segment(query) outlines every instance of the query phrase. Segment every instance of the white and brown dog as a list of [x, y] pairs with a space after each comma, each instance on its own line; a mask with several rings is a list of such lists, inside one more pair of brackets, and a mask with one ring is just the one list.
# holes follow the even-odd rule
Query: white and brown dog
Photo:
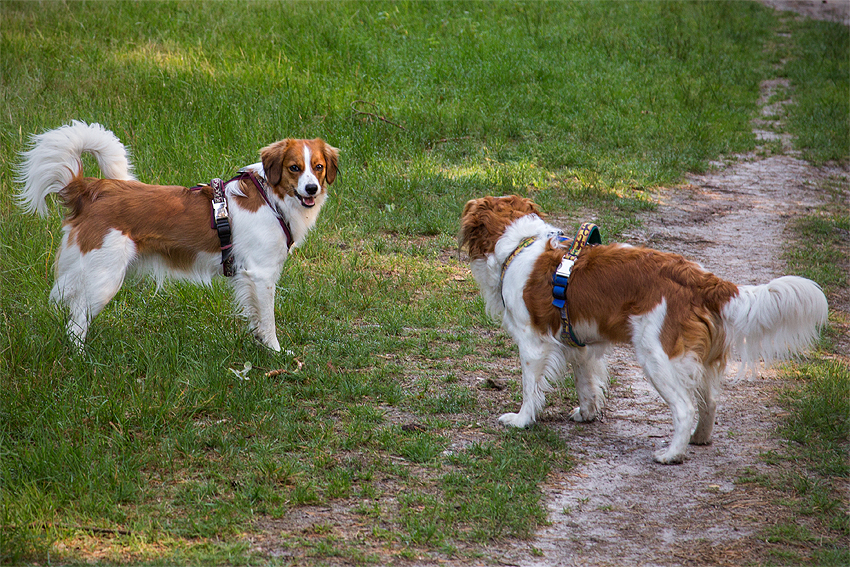
[[[327, 185], [333, 183], [338, 173], [338, 150], [319, 139], [307, 140], [289, 139], [274, 143], [260, 150], [261, 161], [243, 169], [244, 173], [222, 184], [223, 193], [213, 209], [214, 191], [209, 185], [192, 188], [143, 184], [135, 179], [126, 149], [114, 134], [98, 124], [73, 123], [32, 137], [32, 148], [23, 154], [19, 182], [23, 184], [18, 201], [26, 211], [47, 214], [46, 196], [56, 192], [68, 210], [63, 226], [64, 235], [56, 260], [56, 278], [49, 299], [68, 308], [70, 319], [67, 333], [81, 349], [92, 320], [117, 293], [128, 273], [152, 274], [159, 286], [168, 277], [206, 284], [223, 272], [223, 248], [232, 259], [232, 282], [236, 302], [254, 334], [266, 347], [279, 352], [274, 313], [275, 287], [291, 248], [304, 241], [327, 197]], [[81, 155], [88, 152], [96, 158], [104, 178], [83, 177]], [[232, 248], [225, 244], [216, 226], [216, 219], [226, 219], [231, 231]]]
[[468, 248], [472, 272], [479, 285], [489, 315], [499, 320], [518, 345], [522, 371], [523, 402], [519, 412], [501, 415], [500, 422], [521, 428], [534, 423], [544, 404], [545, 394], [572, 364], [579, 403], [569, 417], [580, 422], [596, 420], [604, 406], [608, 377], [604, 354], [611, 343], [631, 343], [647, 378], [672, 409], [674, 434], [670, 445], [653, 456], [660, 463], [682, 463], [688, 443], [709, 444], [715, 422], [715, 392], [723, 376], [730, 353], [734, 347], [743, 361], [742, 369], [757, 367], [761, 358], [767, 361], [784, 358], [811, 345], [828, 316], [827, 300], [817, 283], [795, 276], [781, 277], [761, 286], [738, 286], [717, 277], [679, 255], [621, 244], [586, 246], [575, 261], [567, 288], [568, 316], [575, 336], [587, 346], [569, 346], [559, 339], [564, 326], [561, 310], [553, 305], [553, 275], [567, 252], [557, 235], [561, 232], [538, 217], [538, 207], [528, 199], [513, 196], [480, 198], [467, 202], [462, 214], [460, 243]]

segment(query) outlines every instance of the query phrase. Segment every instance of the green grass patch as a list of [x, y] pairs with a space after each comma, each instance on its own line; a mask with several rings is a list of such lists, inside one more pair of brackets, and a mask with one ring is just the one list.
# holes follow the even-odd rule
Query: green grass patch
[[821, 182], [821, 194], [827, 198], [826, 203], [811, 213], [796, 220], [794, 224], [796, 244], [785, 252], [785, 256], [791, 267], [798, 274], [818, 282], [828, 294], [848, 286], [848, 274], [850, 267], [850, 215], [847, 208], [848, 191], [847, 180], [844, 176], [827, 178]]
[[802, 150], [806, 159], [818, 164], [830, 161], [846, 162], [850, 157], [850, 60], [847, 56], [850, 46], [850, 31], [844, 24], [833, 22], [807, 20], [803, 22], [789, 22], [794, 36], [794, 45], [783, 71], [792, 81], [794, 104], [788, 107], [788, 128], [796, 136], [795, 145]]

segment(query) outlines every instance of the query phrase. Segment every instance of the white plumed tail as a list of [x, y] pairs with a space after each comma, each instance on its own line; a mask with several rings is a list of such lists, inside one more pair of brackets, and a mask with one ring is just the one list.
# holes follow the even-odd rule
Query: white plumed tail
[[71, 124], [31, 137], [31, 148], [22, 154], [23, 161], [19, 167], [16, 181], [23, 185], [17, 197], [18, 204], [29, 213], [35, 212], [43, 216], [47, 214], [46, 196], [52, 193], [57, 193], [70, 183], [81, 168], [81, 155], [87, 151], [96, 158], [104, 178], [124, 180], [135, 180], [127, 149], [114, 134], [99, 124], [88, 124], [75, 120]]
[[745, 375], [748, 370], [756, 372], [760, 360], [767, 362], [784, 359], [806, 349], [818, 338], [821, 327], [827, 322], [828, 314], [827, 300], [818, 284], [805, 278], [794, 276], [783, 276], [763, 285], [751, 286], [739, 286], [739, 293], [724, 306], [722, 313], [728, 341], [736, 350], [742, 361], [739, 377]]

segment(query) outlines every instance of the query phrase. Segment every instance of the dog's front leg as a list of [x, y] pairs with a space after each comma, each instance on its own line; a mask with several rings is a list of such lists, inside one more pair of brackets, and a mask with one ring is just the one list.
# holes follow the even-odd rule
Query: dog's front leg
[[236, 300], [242, 310], [242, 315], [247, 319], [249, 328], [261, 343], [273, 351], [280, 352], [281, 348], [276, 335], [276, 330], [274, 309], [275, 287], [276, 280], [268, 277], [259, 277], [246, 270], [235, 276], [233, 282]]
[[537, 416], [545, 404], [545, 393], [549, 387], [545, 374], [550, 349], [539, 341], [530, 336], [517, 341], [520, 352], [520, 360], [522, 368], [523, 400], [519, 413], [506, 413], [500, 416], [499, 420], [502, 424], [522, 428], [532, 424], [536, 421]]
[[269, 348], [277, 352], [282, 351], [276, 335], [276, 329], [274, 308], [275, 294], [275, 282], [262, 282], [257, 286], [258, 304], [258, 320], [255, 331], [256, 335], [261, 342]]
[[608, 388], [608, 373], [605, 358], [605, 346], [596, 345], [583, 347], [567, 347], [567, 356], [572, 362], [576, 389], [580, 405], [572, 410], [569, 417], [573, 422], [588, 422], [593, 421], [601, 415], [605, 405], [605, 395]]

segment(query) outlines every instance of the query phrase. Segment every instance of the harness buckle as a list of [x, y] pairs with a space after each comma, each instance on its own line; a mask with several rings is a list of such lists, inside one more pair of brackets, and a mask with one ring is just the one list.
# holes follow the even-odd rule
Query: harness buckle
[[569, 278], [573, 267], [575, 263], [574, 259], [567, 257], [565, 257], [557, 269], [556, 272], [557, 275], [562, 277]]
[[229, 217], [227, 205], [226, 200], [224, 200], [219, 202], [215, 201], [212, 202], [213, 214], [215, 221], [225, 220]]

